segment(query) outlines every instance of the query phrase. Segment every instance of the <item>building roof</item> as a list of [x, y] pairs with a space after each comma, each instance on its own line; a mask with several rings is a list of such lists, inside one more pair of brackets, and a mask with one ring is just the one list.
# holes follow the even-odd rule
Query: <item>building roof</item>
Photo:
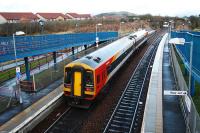
[[91, 15], [89, 14], [79, 14], [80, 18], [91, 18]]
[[73, 17], [74, 18], [80, 18], [79, 14], [75, 13], [65, 13]]
[[64, 18], [65, 19], [70, 19], [70, 17], [63, 15], [65, 14], [59, 13], [35, 13], [41, 16], [46, 19], [55, 19], [59, 17], [60, 16]]
[[71, 13], [66, 13], [66, 17], [68, 15], [72, 17], [73, 18], [91, 18], [91, 15], [89, 14], [85, 14]]
[[21, 20], [23, 19], [26, 20], [24, 19], [28, 20], [26, 19], [30, 20], [39, 19], [37, 16], [30, 12], [0, 12], [0, 15], [4, 17], [5, 19], [10, 20]]

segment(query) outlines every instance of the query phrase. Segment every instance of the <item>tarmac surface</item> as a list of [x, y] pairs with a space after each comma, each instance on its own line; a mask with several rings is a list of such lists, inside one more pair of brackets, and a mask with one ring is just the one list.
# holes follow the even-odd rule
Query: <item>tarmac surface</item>
[[[179, 103], [179, 101], [178, 96], [174, 96], [164, 95], [163, 98], [163, 127], [164, 133], [185, 133], [186, 129], [186, 127]], [[166, 90], [174, 90], [176, 89], [176, 85], [175, 80], [172, 69], [170, 65], [169, 53], [168, 44], [165, 44], [163, 59], [163, 91]]]

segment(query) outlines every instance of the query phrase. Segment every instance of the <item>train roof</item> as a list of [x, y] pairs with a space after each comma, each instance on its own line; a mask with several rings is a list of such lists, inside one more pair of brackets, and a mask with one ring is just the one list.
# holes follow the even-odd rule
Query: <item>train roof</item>
[[93, 68], [95, 68], [102, 64], [115, 55], [119, 52], [123, 50], [126, 50], [127, 47], [130, 47], [130, 43], [131, 45], [134, 41], [135, 40], [128, 38], [131, 36], [139, 37], [145, 34], [146, 32], [145, 30], [141, 30], [141, 31], [136, 32], [115, 41], [108, 45], [93, 52], [81, 58], [76, 60], [72, 63], [83, 63]]

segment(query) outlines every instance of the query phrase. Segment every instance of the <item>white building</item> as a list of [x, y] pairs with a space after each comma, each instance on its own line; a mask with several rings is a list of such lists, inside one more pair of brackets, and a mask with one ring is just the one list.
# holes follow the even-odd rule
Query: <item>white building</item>
[[71, 19], [70, 17], [63, 15], [65, 14], [59, 13], [36, 13], [37, 17], [41, 19], [39, 20], [46, 21], [63, 21]]
[[92, 18], [90, 14], [84, 14], [70, 13], [66, 13], [65, 16], [67, 16], [74, 20], [80, 20], [91, 19]]

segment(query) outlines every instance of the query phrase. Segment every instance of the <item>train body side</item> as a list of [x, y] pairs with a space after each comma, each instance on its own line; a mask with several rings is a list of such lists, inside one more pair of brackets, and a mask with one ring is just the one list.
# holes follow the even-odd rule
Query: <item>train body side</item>
[[[109, 45], [79, 59], [69, 64], [65, 67], [64, 82], [64, 96], [76, 99], [94, 100], [99, 93], [105, 85], [110, 79], [119, 69], [124, 63], [132, 54], [132, 53], [146, 41], [147, 32], [143, 31], [141, 31], [122, 38], [110, 44]], [[66, 82], [69, 80], [65, 80], [69, 78], [70, 82]]]

